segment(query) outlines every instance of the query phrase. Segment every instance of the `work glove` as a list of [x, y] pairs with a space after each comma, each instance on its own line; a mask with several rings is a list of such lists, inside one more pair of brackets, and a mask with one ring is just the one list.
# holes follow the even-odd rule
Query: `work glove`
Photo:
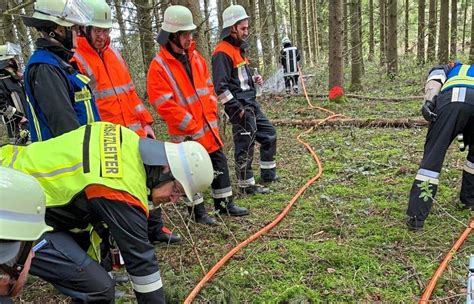
[[431, 123], [434, 123], [436, 120], [438, 115], [437, 114], [433, 112], [436, 106], [435, 102], [427, 100], [423, 105], [421, 109], [421, 112], [425, 120]]

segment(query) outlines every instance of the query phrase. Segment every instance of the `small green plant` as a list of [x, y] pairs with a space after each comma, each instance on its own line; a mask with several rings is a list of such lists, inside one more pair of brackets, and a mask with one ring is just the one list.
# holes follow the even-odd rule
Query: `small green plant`
[[429, 182], [428, 179], [417, 186], [423, 191], [420, 194], [419, 198], [422, 198], [424, 202], [426, 202], [430, 199], [433, 200], [433, 191], [432, 186]]

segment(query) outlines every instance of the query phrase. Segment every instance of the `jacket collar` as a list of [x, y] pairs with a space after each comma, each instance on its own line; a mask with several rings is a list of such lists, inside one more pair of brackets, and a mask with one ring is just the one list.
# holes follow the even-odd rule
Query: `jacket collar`
[[99, 52], [94, 48], [92, 46], [87, 39], [88, 38], [82, 37], [76, 37], [76, 41], [77, 49], [80, 49], [81, 51], [92, 52], [92, 53], [100, 55], [100, 53], [104, 53], [109, 47], [110, 43], [110, 39], [109, 37], [103, 49], [99, 50], [101, 51]]

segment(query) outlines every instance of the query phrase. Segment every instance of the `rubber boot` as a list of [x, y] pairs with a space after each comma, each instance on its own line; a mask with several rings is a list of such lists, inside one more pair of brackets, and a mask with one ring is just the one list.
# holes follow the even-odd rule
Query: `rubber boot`
[[[188, 207], [188, 211], [190, 214], [192, 219], [197, 223], [207, 225], [216, 225], [218, 224], [216, 219], [210, 216], [209, 216], [203, 202], [199, 204], [195, 205], [192, 207]], [[193, 211], [194, 208], [194, 213]]]
[[150, 243], [154, 244], [158, 242], [160, 242], [170, 244], [177, 244], [181, 242], [181, 238], [180, 236], [175, 234], [170, 230], [164, 226], [159, 229], [158, 229], [154, 232], [148, 235]]
[[248, 208], [236, 206], [232, 198], [227, 198], [225, 199], [216, 199], [214, 200], [215, 210], [219, 212], [219, 213], [223, 215], [238, 216], [245, 216], [249, 214]]

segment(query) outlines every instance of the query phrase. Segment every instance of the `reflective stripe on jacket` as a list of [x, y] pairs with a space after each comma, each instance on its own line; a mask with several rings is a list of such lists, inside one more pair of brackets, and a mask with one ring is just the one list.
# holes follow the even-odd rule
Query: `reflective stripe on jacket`
[[[216, 88], [216, 93], [219, 101], [223, 104], [225, 104], [235, 98], [237, 100], [243, 104], [250, 104], [255, 103], [255, 85], [253, 81], [249, 66], [249, 62], [247, 58], [242, 56], [241, 52], [241, 48], [232, 44], [227, 41], [223, 40], [215, 47], [213, 54], [213, 58], [223, 54], [231, 59], [233, 66], [230, 75], [226, 75], [225, 81], [228, 82], [223, 86], [221, 82], [222, 79], [218, 80], [214, 77]], [[213, 75], [221, 75], [220, 67], [213, 64]]]
[[223, 146], [219, 135], [217, 107], [217, 100], [214, 94], [214, 88], [204, 59], [194, 48], [193, 43], [188, 52], [193, 79], [192, 83], [183, 64], [170, 53], [165, 47], [161, 47], [160, 51], [150, 65], [147, 78], [147, 90], [150, 102], [159, 114], [166, 122], [172, 142], [183, 142], [186, 137], [190, 137], [204, 146], [209, 153], [216, 151]]
[[441, 92], [450, 89], [454, 87], [463, 87], [474, 88], [474, 65], [468, 65], [457, 63], [448, 73], [446, 82], [442, 85]]
[[90, 45], [86, 38], [82, 37], [78, 37], [76, 41], [77, 45], [73, 59], [77, 64], [80, 72], [91, 78], [91, 86], [102, 120], [125, 126], [134, 131], [141, 136], [146, 136], [143, 126], [153, 124], [153, 118], [147, 110], [137, 94], [126, 64], [121, 55], [107, 44], [105, 48], [101, 51], [101, 55]]
[[41, 185], [46, 195], [46, 206], [51, 207], [67, 205], [89, 185], [101, 185], [129, 193], [139, 200], [139, 207], [148, 215], [148, 205], [145, 169], [139, 153], [139, 136], [129, 129], [113, 124], [100, 122], [80, 127], [80, 128], [43, 142], [34, 143], [28, 146], [19, 146], [7, 145], [0, 148], [0, 165], [21, 171], [35, 177]]
[[[69, 65], [53, 53], [43, 49], [39, 49], [34, 52], [27, 65], [25, 71], [25, 75], [28, 75], [30, 67], [36, 64], [48, 64], [56, 67], [68, 82], [70, 90], [69, 94], [70, 100], [66, 101], [70, 103], [76, 113], [79, 124], [83, 125], [101, 120], [97, 109], [94, 98], [88, 86], [89, 78], [75, 71], [68, 70]], [[31, 140], [34, 142], [47, 140], [53, 136], [49, 127], [45, 116], [34, 97], [32, 90], [28, 81], [25, 81], [25, 89], [27, 96], [28, 109], [26, 109], [28, 118], [30, 122], [30, 126]], [[61, 113], [56, 114], [61, 116]]]

